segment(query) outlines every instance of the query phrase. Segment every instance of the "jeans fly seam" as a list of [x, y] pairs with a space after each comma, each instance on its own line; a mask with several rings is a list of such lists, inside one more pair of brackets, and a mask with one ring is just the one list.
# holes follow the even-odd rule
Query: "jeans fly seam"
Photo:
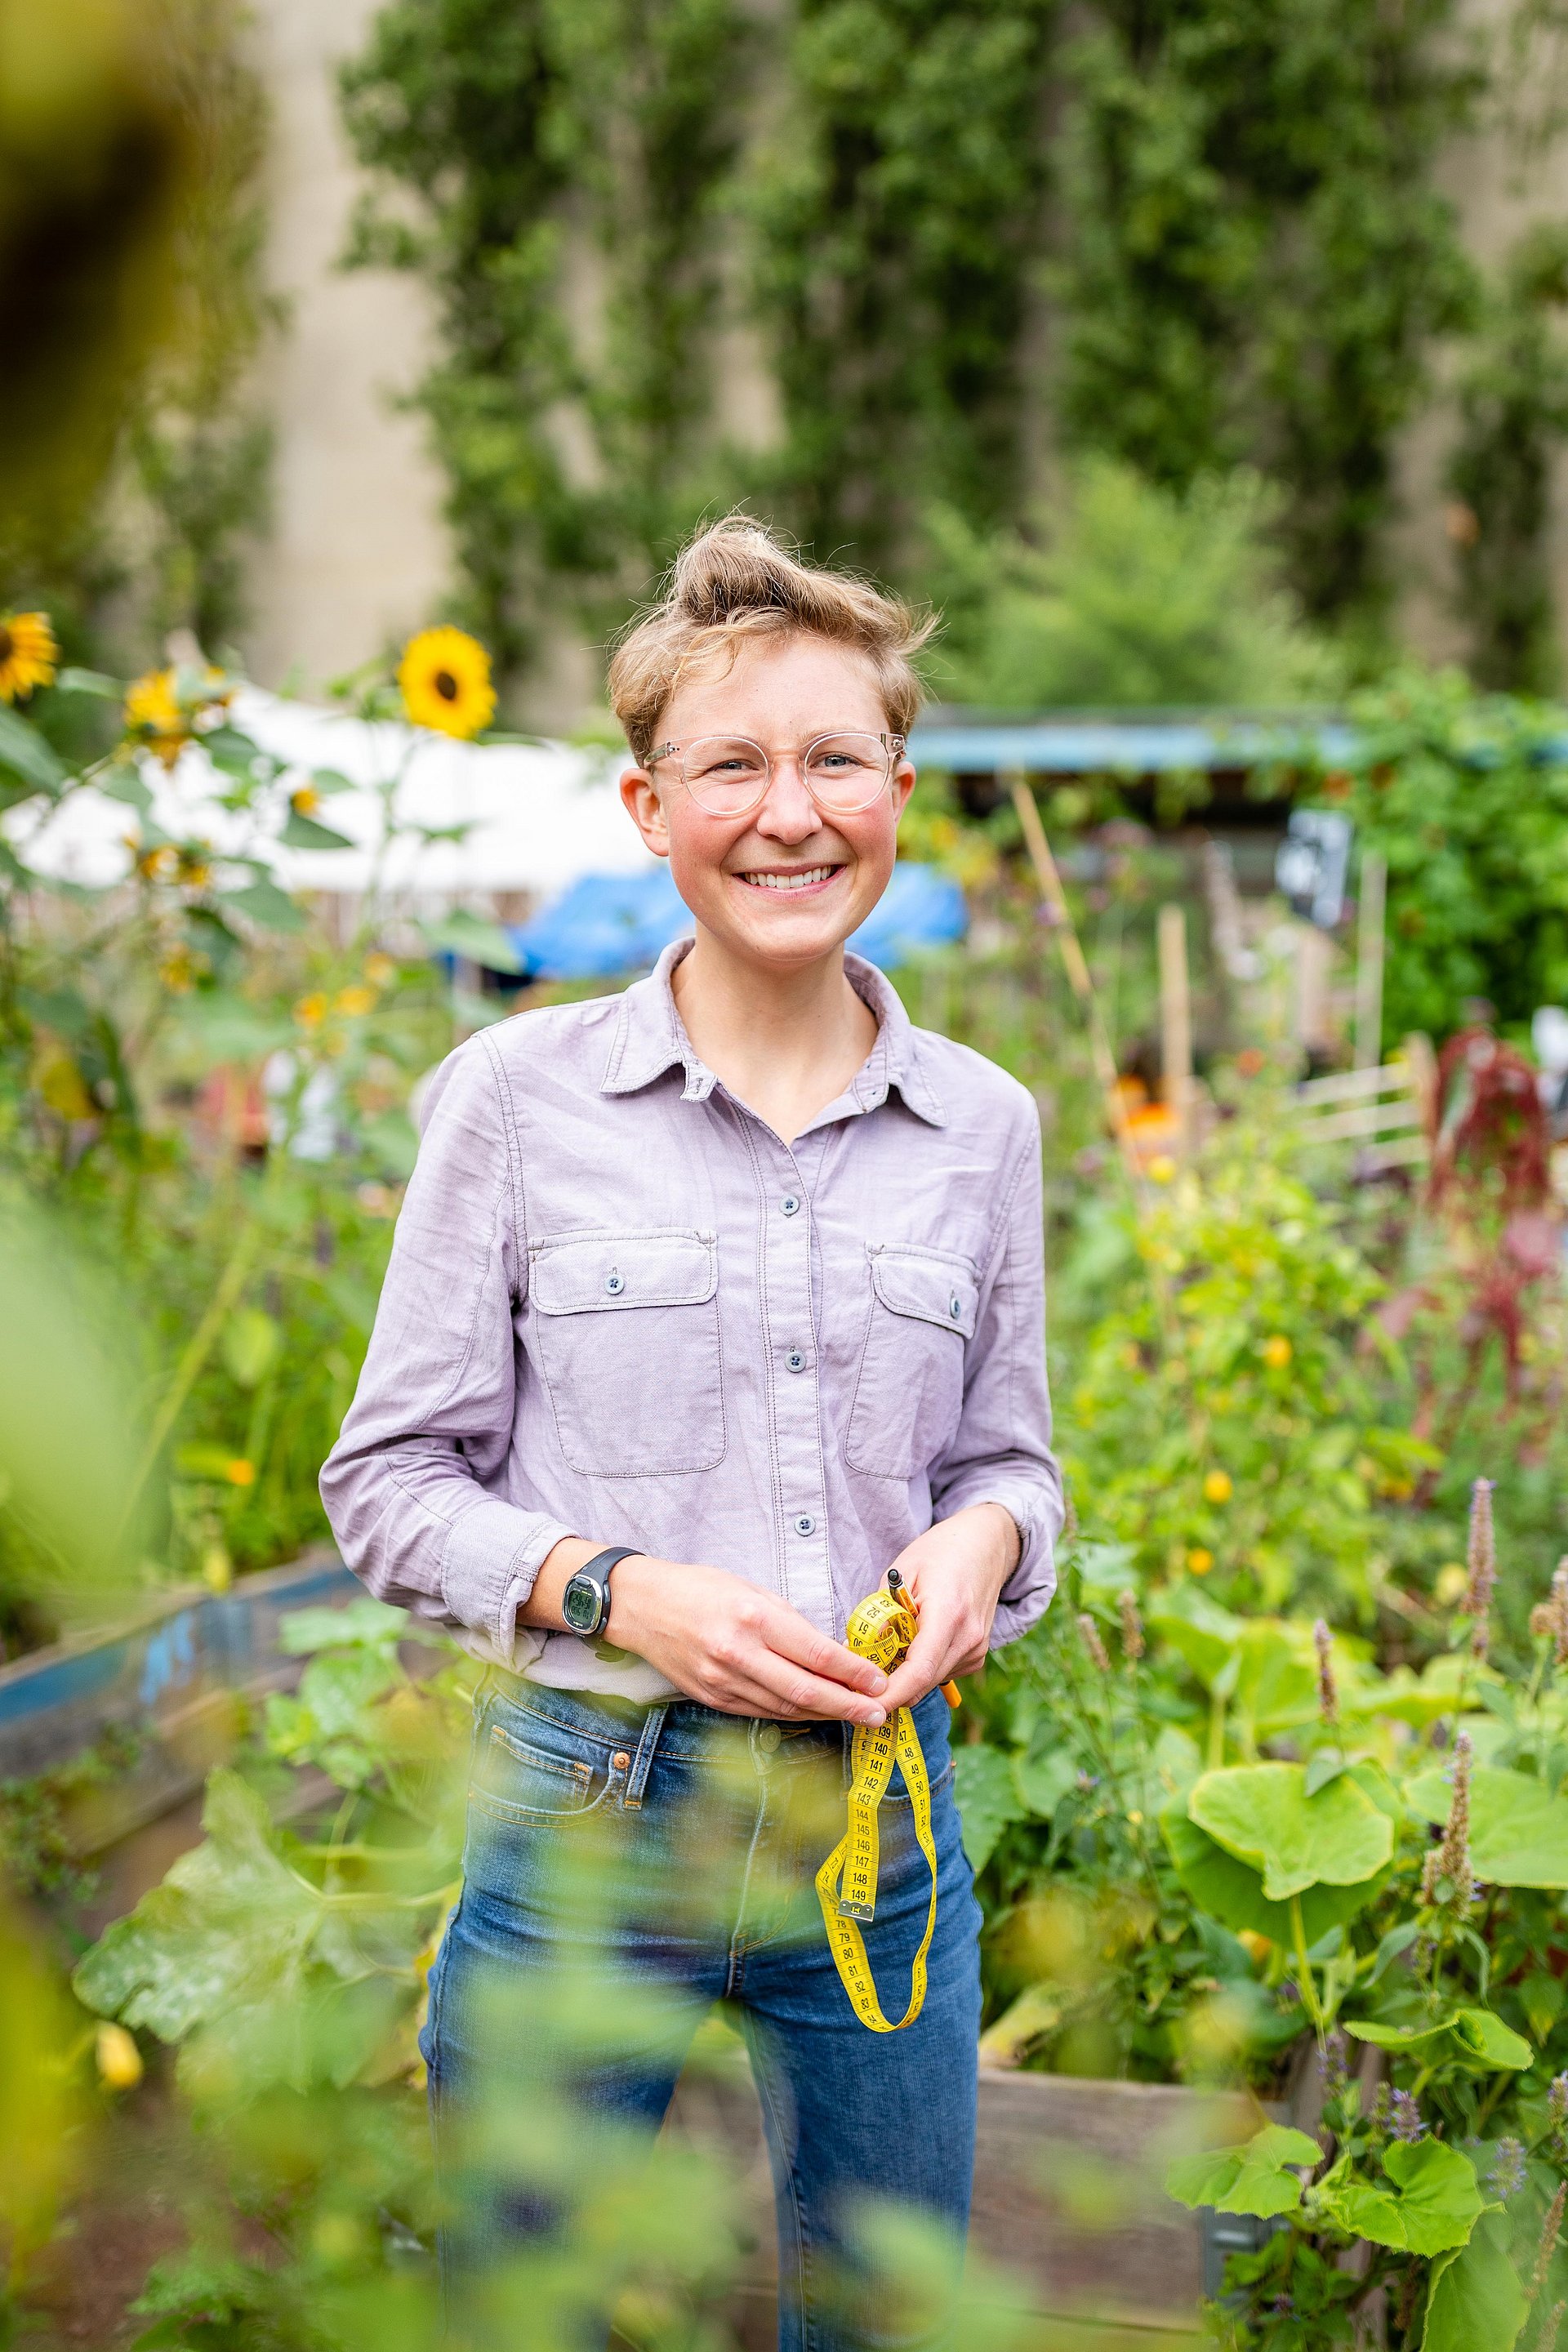
[[[767, 1785], [764, 1779], [759, 1796], [756, 1817], [743, 1867], [728, 1957], [725, 1996], [730, 1998], [740, 1985], [740, 1970], [750, 1941], [745, 1933], [745, 1909], [751, 1888], [752, 1867], [766, 1817], [767, 1804]], [[751, 1737], [755, 1739], [755, 1727], [753, 1724]]]

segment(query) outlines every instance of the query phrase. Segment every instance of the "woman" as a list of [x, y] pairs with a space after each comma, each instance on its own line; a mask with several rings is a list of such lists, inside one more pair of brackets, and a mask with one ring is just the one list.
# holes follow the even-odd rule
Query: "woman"
[[[977, 1914], [953, 1801], [943, 1684], [1032, 1624], [1049, 1600], [1061, 1487], [1048, 1448], [1037, 1122], [1025, 1089], [972, 1051], [911, 1026], [890, 986], [843, 946], [885, 890], [914, 772], [904, 747], [921, 697], [910, 659], [930, 627], [868, 585], [803, 565], [752, 522], [734, 517], [698, 537], [613, 657], [609, 688], [633, 754], [620, 793], [649, 851], [668, 860], [696, 930], [621, 997], [531, 1011], [469, 1039], [437, 1074], [362, 1382], [321, 1486], [345, 1558], [376, 1594], [452, 1633], [489, 1667], [479, 1698], [464, 1893], [436, 1965], [425, 2043], [441, 2148], [495, 2074], [499, 2042], [485, 2000], [564, 1950], [616, 2015], [616, 1987], [654, 1984], [676, 1997], [662, 2032], [581, 2073], [591, 2111], [656, 2126], [700, 2016], [723, 1998], [745, 2031], [770, 2134], [781, 2234], [781, 2341], [787, 2348], [894, 2338], [844, 2300], [856, 2201], [896, 2196], [963, 2233], [970, 2196], [979, 2004]], [[853, 2005], [812, 1879], [843, 1826], [852, 1728], [894, 1722], [909, 1707], [925, 1760], [938, 1895], [924, 2005], [902, 2030], [869, 2032]], [[931, 1884], [906, 1775], [879, 1807], [880, 1878], [864, 1943], [889, 2023], [904, 2010]], [[896, 1568], [918, 1613], [918, 1633], [889, 1674], [846, 1643], [848, 1617]], [[449, 2252], [495, 2260], [540, 2214], [461, 2189]], [[607, 1910], [570, 1893], [570, 1864], [612, 1819], [632, 1878]]]

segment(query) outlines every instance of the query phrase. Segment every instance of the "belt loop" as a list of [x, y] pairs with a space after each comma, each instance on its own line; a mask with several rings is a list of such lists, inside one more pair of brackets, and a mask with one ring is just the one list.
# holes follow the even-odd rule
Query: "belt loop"
[[647, 1782], [668, 1710], [668, 1704], [663, 1704], [649, 1708], [646, 1717], [637, 1752], [622, 1801], [625, 1810], [640, 1810]]

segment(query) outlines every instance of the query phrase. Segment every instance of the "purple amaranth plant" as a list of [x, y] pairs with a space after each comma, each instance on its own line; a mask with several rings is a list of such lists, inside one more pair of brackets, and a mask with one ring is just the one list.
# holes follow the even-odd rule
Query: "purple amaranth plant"
[[1481, 1662], [1487, 1658], [1489, 1647], [1491, 1601], [1496, 1581], [1495, 1539], [1492, 1507], [1493, 1481], [1482, 1478], [1473, 1481], [1467, 1558], [1468, 1581], [1461, 1606], [1464, 1614], [1472, 1620], [1471, 1654]]
[[1526, 2177], [1526, 2153], [1522, 2143], [1511, 2135], [1498, 2141], [1488, 2183], [1493, 2193], [1505, 2201], [1523, 2187]]
[[1339, 1697], [1331, 1654], [1331, 1635], [1327, 1622], [1321, 1617], [1314, 1624], [1313, 1636], [1317, 1658], [1319, 1714], [1325, 1727], [1337, 1730], [1340, 1718]]
[[1146, 1645], [1142, 1625], [1134, 1593], [1129, 1590], [1121, 1594], [1119, 1600], [1123, 1653], [1130, 1664], [1136, 1664], [1143, 1656]]

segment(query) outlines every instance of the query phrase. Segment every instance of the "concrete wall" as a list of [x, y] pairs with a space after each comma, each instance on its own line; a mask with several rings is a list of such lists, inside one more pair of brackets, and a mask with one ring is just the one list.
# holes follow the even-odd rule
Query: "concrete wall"
[[[450, 579], [451, 553], [441, 519], [442, 480], [425, 447], [419, 418], [395, 413], [395, 398], [419, 380], [433, 347], [430, 307], [416, 281], [390, 274], [337, 269], [359, 179], [338, 121], [332, 67], [362, 46], [379, 0], [254, 0], [258, 52], [277, 110], [271, 173], [270, 278], [292, 306], [291, 323], [272, 348], [262, 388], [278, 433], [273, 531], [249, 569], [252, 623], [243, 640], [255, 677], [275, 686], [294, 669], [309, 687], [363, 660], [432, 616]], [[1440, 403], [1407, 436], [1399, 466], [1403, 511], [1395, 534], [1405, 635], [1433, 656], [1457, 656], [1463, 643], [1453, 608], [1454, 566], [1440, 478], [1453, 421]], [[1525, 173], [1514, 170], [1495, 137], [1456, 149], [1445, 175], [1478, 256], [1495, 263], [1531, 217], [1568, 209], [1568, 140]], [[532, 723], [563, 728], [597, 691], [597, 656], [567, 634], [529, 691]], [[726, 419], [741, 439], [766, 440], [775, 423], [754, 348], [741, 330], [724, 377], [746, 393], [748, 414]], [[1560, 607], [1568, 632], [1568, 496], [1561, 497], [1553, 539]], [[1468, 0], [1477, 25], [1494, 24], [1505, 0]], [[583, 302], [592, 309], [592, 269], [583, 272]]]
[[432, 317], [420, 286], [399, 274], [338, 269], [360, 179], [339, 121], [333, 68], [362, 46], [378, 0], [255, 0], [253, 38], [275, 110], [268, 194], [270, 284], [291, 306], [288, 328], [272, 341], [260, 388], [276, 432], [272, 528], [247, 575], [251, 620], [242, 643], [254, 677], [271, 687], [296, 672], [307, 690], [363, 661], [433, 616], [449, 577], [449, 551], [441, 517], [442, 481], [424, 446], [420, 419], [395, 412], [395, 398], [419, 380], [431, 352]]

